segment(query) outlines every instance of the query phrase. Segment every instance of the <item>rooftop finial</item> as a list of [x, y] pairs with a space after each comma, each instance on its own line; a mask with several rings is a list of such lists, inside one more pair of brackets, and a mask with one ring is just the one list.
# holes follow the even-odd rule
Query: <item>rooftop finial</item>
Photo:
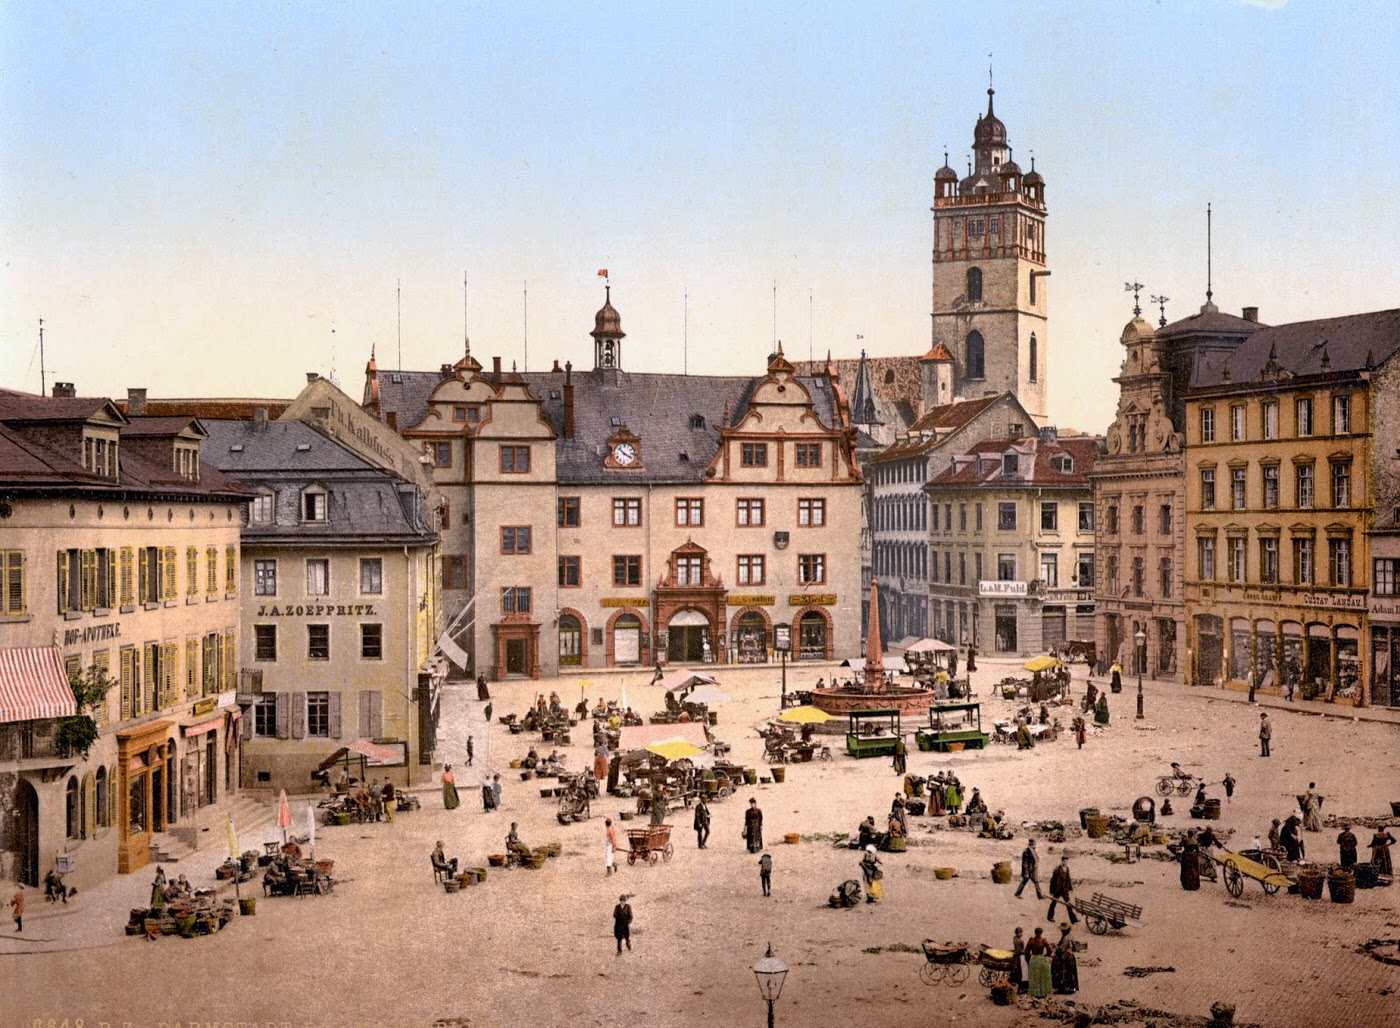
[[1213, 294], [1212, 287], [1212, 206], [1208, 201], [1207, 210], [1207, 280], [1206, 303], [1202, 309], [1202, 313], [1212, 312], [1217, 309], [1212, 301]]
[[1141, 311], [1139, 299], [1140, 290], [1144, 287], [1142, 283], [1134, 281], [1125, 284], [1125, 291], [1134, 293], [1134, 317], [1140, 317]]
[[1165, 327], [1167, 320], [1165, 317], [1165, 304], [1170, 298], [1163, 295], [1150, 297], [1150, 302], [1159, 306], [1160, 315], [1159, 320], [1159, 327]]

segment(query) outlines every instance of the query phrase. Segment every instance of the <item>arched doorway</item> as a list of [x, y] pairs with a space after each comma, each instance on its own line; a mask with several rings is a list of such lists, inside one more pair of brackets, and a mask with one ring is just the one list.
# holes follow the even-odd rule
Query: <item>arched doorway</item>
[[829, 647], [830, 635], [828, 618], [823, 610], [810, 610], [800, 616], [798, 623], [799, 656], [801, 660], [821, 660], [830, 659]]
[[617, 616], [612, 628], [613, 650], [613, 663], [620, 665], [635, 665], [640, 662], [641, 650], [642, 624], [636, 614], [624, 613]]
[[565, 613], [560, 615], [558, 631], [558, 648], [559, 666], [564, 667], [580, 667], [583, 662], [583, 628], [580, 619], [574, 615]]
[[16, 792], [16, 810], [17, 818], [16, 851], [18, 859], [18, 877], [23, 884], [37, 887], [39, 883], [39, 804], [36, 789], [27, 781], [20, 778]]
[[668, 658], [672, 663], [686, 663], [711, 662], [713, 655], [710, 646], [710, 620], [702, 611], [687, 609], [674, 614], [667, 626]]
[[763, 612], [756, 610], [745, 610], [736, 616], [733, 623], [734, 643], [737, 663], [763, 663], [767, 658], [768, 623]]
[[1332, 639], [1329, 627], [1321, 623], [1311, 623], [1307, 627], [1306, 665], [1303, 684], [1303, 699], [1310, 699], [1327, 694], [1332, 676]]

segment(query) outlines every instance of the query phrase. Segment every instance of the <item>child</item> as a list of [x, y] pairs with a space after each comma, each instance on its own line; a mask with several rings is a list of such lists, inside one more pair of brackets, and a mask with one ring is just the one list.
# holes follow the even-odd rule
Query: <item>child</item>
[[1227, 772], [1222, 783], [1226, 796], [1228, 803], [1233, 795], [1234, 788], [1236, 783], [1232, 776]]
[[772, 859], [771, 855], [765, 852], [761, 857], [759, 863], [761, 883], [764, 896], [771, 896], [771, 885]]
[[22, 921], [24, 909], [24, 898], [23, 893], [17, 891], [11, 900], [12, 914], [15, 921], [17, 931], [22, 932], [23, 928]]

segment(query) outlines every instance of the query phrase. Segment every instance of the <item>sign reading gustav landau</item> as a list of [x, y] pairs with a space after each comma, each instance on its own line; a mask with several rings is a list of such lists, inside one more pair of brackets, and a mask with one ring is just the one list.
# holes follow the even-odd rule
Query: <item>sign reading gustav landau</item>
[[1360, 595], [1342, 595], [1327, 593], [1306, 592], [1302, 596], [1303, 606], [1361, 610], [1367, 607], [1365, 596]]
[[1028, 596], [1028, 583], [1023, 581], [981, 580], [979, 584], [979, 594], [983, 596]]

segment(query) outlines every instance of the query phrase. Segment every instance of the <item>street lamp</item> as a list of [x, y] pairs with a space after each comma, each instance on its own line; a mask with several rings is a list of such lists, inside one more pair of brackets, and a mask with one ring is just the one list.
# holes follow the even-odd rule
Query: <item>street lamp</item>
[[1136, 719], [1144, 719], [1143, 674], [1143, 665], [1145, 661], [1145, 644], [1147, 636], [1144, 630], [1139, 628], [1134, 637], [1137, 645], [1138, 682]]
[[782, 961], [774, 956], [770, 941], [765, 957], [761, 959], [752, 967], [762, 996], [767, 1001], [768, 1013], [768, 1028], [774, 1028], [774, 1003], [779, 998], [785, 977], [789, 969]]
[[786, 709], [788, 703], [786, 688], [786, 665], [787, 657], [791, 649], [791, 626], [788, 622], [773, 626], [774, 640], [774, 647], [779, 653], [782, 666], [782, 681], [781, 688], [780, 709]]

